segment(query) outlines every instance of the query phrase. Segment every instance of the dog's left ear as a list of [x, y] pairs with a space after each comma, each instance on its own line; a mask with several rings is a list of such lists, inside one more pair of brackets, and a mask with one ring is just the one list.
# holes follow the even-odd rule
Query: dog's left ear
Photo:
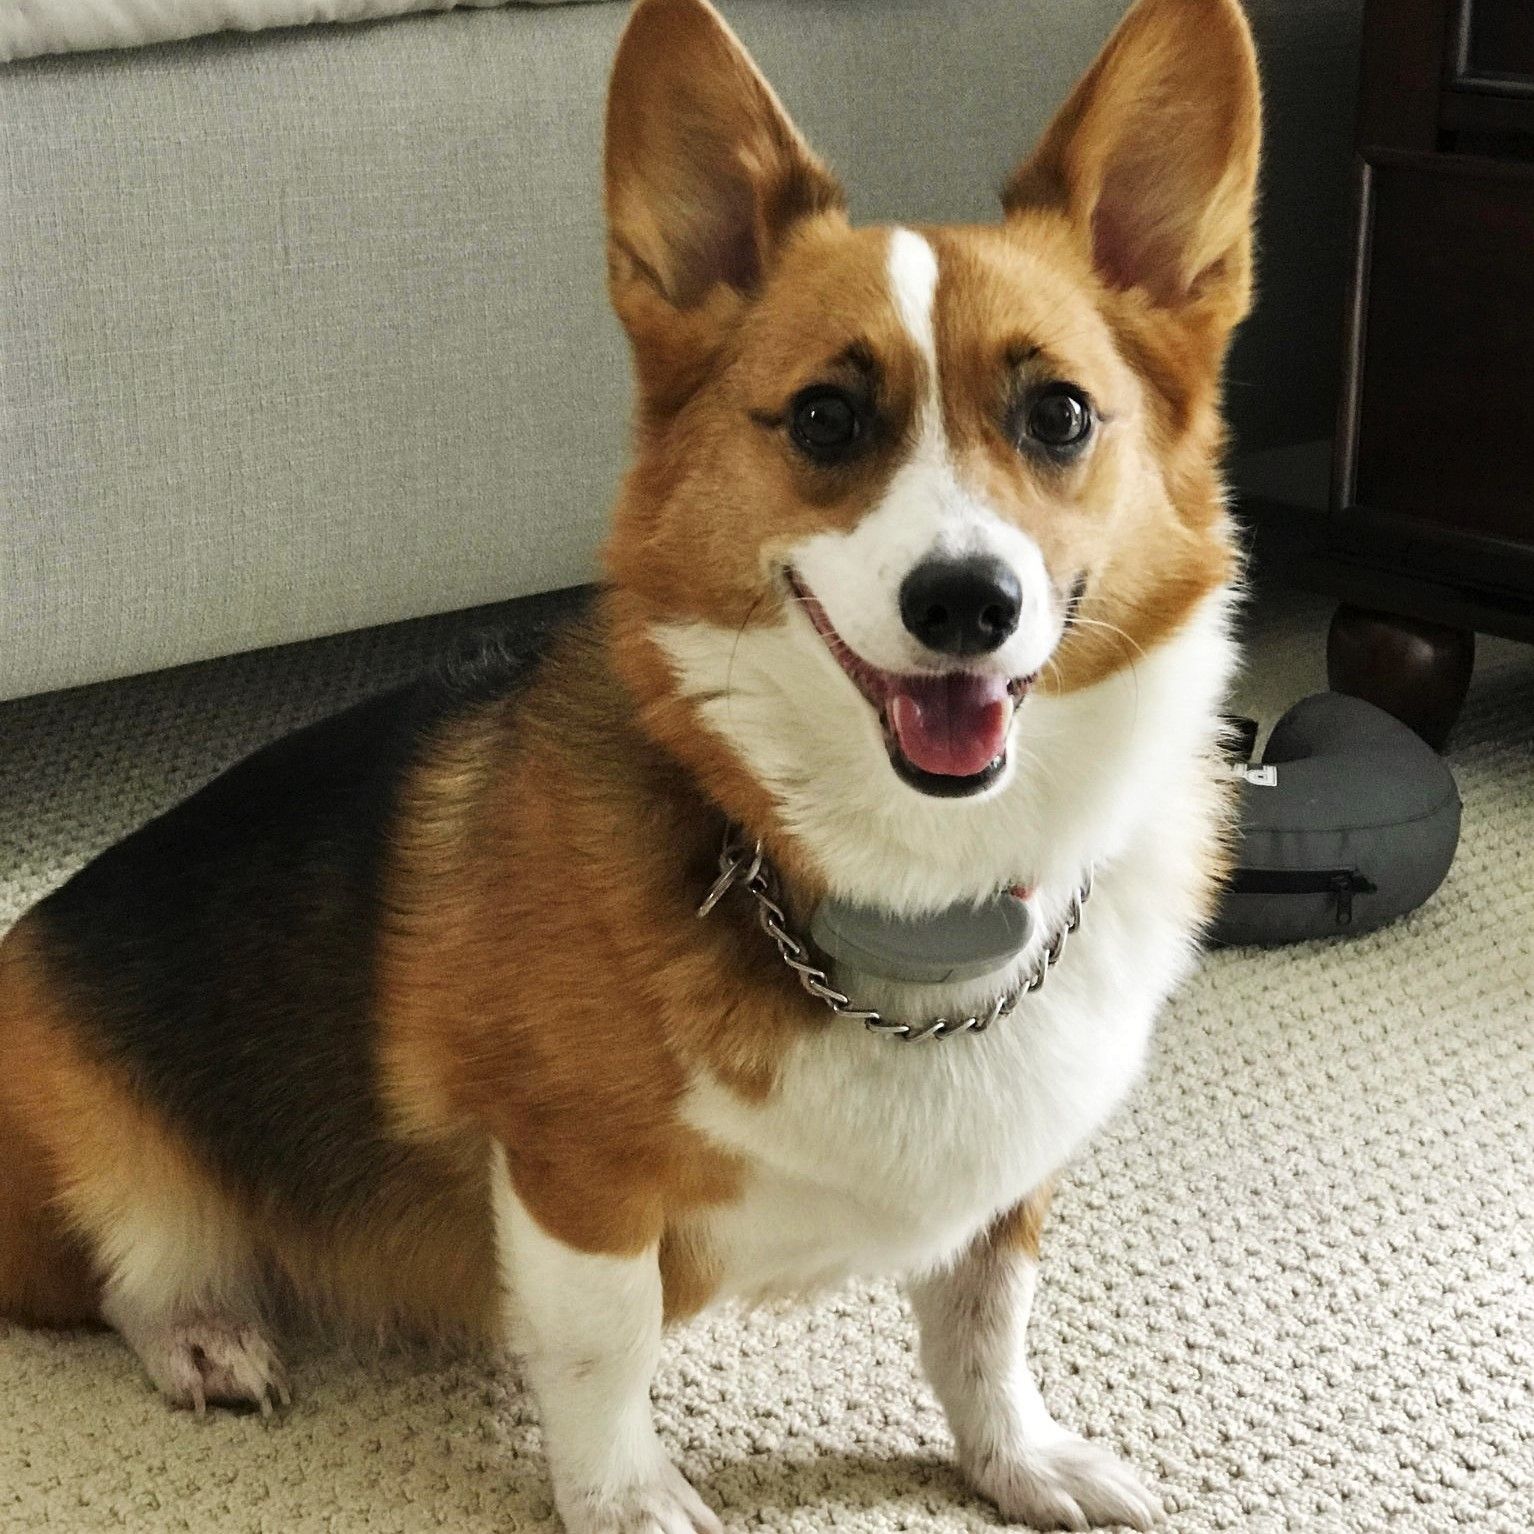
[[1261, 132], [1260, 95], [1255, 54], [1248, 24], [1237, 0], [1138, 0], [1051, 125], [1036, 152], [1017, 170], [1002, 193], [1009, 215], [1047, 208], [1063, 213], [1082, 238], [1099, 275], [1111, 288], [1138, 291], [1155, 307], [1214, 330], [1217, 343], [1246, 312], [1251, 297], [1252, 221]]
[[666, 358], [680, 364], [691, 340], [701, 343], [719, 311], [731, 312], [760, 288], [782, 240], [798, 219], [843, 208], [841, 189], [803, 139], [746, 51], [707, 0], [638, 0], [620, 44], [607, 101], [605, 170], [609, 281], [614, 306], [634, 342], [642, 383], [660, 384]]

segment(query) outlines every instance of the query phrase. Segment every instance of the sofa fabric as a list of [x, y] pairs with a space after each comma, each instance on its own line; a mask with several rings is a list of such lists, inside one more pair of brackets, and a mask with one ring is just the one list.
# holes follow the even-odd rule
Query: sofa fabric
[[[305, 24], [371, 20], [415, 11], [452, 9], [460, 5], [488, 7], [506, 4], [508, 0], [13, 0], [0, 7], [0, 63], [52, 53], [141, 46], [227, 30], [252, 31]], [[559, 4], [568, 0], [517, 0], [517, 4]]]
[[[0, 698], [575, 584], [590, 578], [629, 430], [628, 358], [604, 297], [599, 164], [603, 87], [625, 8], [603, 4], [457, 11], [368, 25], [224, 35], [152, 48], [46, 57], [0, 70]], [[727, 0], [726, 11], [815, 143], [843, 175], [859, 219], [994, 217], [994, 191], [1119, 17], [1121, 0]], [[1233, 370], [1237, 420], [1251, 441], [1314, 438], [1329, 415], [1343, 276], [1357, 0], [1258, 0], [1253, 12], [1268, 65], [1272, 118], [1264, 303]]]

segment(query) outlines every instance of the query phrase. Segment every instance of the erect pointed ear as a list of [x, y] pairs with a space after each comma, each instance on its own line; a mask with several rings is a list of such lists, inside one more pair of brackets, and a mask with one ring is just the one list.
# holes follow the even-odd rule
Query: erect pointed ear
[[656, 303], [679, 315], [704, 305], [717, 287], [748, 295], [760, 285], [779, 242], [796, 219], [844, 206], [840, 188], [811, 151], [737, 38], [706, 0], [638, 0], [620, 44], [609, 91], [606, 124], [606, 198], [610, 284], [615, 307], [637, 342], [656, 322]]
[[1261, 134], [1260, 92], [1252, 38], [1238, 0], [1137, 0], [1051, 125], [1035, 153], [1015, 172], [1002, 196], [1010, 214], [1043, 207], [1062, 211], [1082, 234], [1100, 276], [1113, 288], [1141, 290], [1156, 306], [1174, 310], [1194, 309], [1228, 327], [1245, 315], [1251, 292], [1251, 229]]

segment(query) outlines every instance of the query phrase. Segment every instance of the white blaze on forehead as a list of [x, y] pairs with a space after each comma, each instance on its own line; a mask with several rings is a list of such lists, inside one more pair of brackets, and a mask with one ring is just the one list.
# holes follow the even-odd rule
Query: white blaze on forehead
[[888, 259], [888, 269], [893, 297], [902, 322], [928, 365], [933, 386], [936, 380], [936, 348], [934, 324], [934, 310], [938, 271], [937, 256], [929, 241], [905, 227], [892, 230]]
[[892, 230], [887, 264], [892, 295], [899, 318], [925, 364], [926, 388], [920, 412], [921, 429], [916, 448], [916, 457], [948, 457], [943, 434], [934, 319], [935, 299], [939, 271], [936, 253], [928, 241], [905, 227]]

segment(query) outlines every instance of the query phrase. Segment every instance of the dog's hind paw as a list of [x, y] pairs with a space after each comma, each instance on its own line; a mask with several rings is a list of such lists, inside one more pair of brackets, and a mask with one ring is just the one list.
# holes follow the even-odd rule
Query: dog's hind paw
[[203, 1414], [209, 1405], [258, 1409], [265, 1416], [292, 1403], [285, 1367], [258, 1326], [209, 1316], [158, 1328], [130, 1339], [151, 1378], [171, 1404]]
[[1049, 1443], [991, 1458], [971, 1468], [971, 1478], [979, 1491], [996, 1503], [1005, 1517], [1040, 1530], [1082, 1531], [1103, 1526], [1126, 1526], [1138, 1530], [1150, 1530], [1162, 1517], [1161, 1503], [1133, 1469], [1106, 1450], [1089, 1441], [1072, 1435]]

